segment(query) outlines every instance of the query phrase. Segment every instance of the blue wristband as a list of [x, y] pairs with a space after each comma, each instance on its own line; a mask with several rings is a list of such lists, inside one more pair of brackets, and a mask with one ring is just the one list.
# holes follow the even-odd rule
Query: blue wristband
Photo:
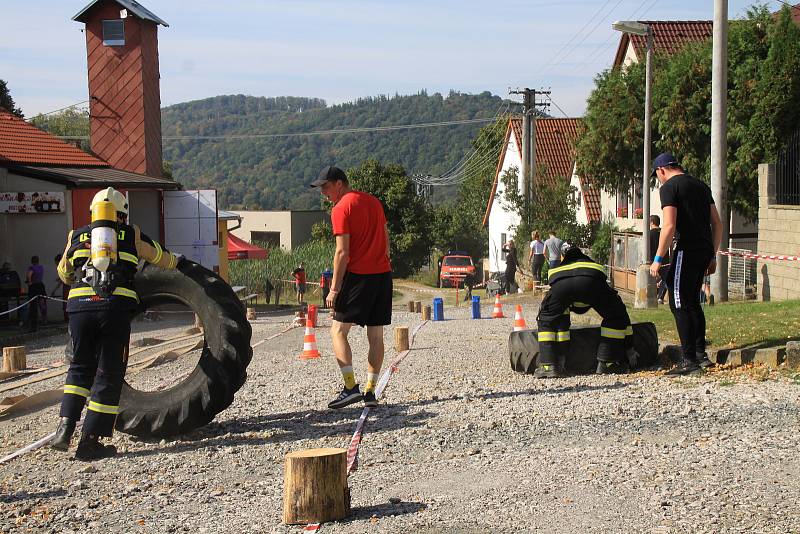
[[658, 255], [656, 255], [653, 260], [654, 263], [662, 263], [663, 261], [663, 257]]

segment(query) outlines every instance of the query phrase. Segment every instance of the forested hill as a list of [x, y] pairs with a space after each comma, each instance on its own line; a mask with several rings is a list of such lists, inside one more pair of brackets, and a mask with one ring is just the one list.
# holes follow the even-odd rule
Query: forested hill
[[[387, 131], [290, 137], [236, 138], [237, 135], [298, 133], [337, 129], [372, 127], [451, 121], [494, 117], [503, 104], [502, 99], [487, 92], [475, 95], [451, 92], [448, 96], [422, 94], [406, 96], [363, 98], [351, 103], [329, 106], [321, 99], [290, 97], [268, 98], [237, 95], [216, 97], [169, 106], [162, 110], [163, 156], [172, 166], [175, 179], [189, 188], [217, 188], [221, 208], [235, 209], [245, 206], [249, 209], [294, 209], [315, 208], [320, 205], [320, 194], [306, 187], [326, 164], [335, 164], [345, 169], [357, 165], [367, 158], [374, 158], [384, 163], [400, 163], [411, 173], [440, 174], [451, 168], [471, 150], [470, 141], [485, 123]], [[169, 139], [170, 136], [226, 136], [226, 139]]]

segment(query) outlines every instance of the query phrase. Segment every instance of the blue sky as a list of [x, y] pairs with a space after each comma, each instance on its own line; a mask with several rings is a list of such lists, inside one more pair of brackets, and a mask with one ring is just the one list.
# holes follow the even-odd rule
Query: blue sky
[[[613, 20], [710, 20], [713, 16], [713, 0], [504, 0], [500, 1], [436, 0], [243, 0], [211, 1], [143, 0], [139, 1], [171, 25], [159, 30], [162, 105], [226, 94], [320, 97], [333, 104], [378, 94], [462, 91], [506, 95], [509, 87], [551, 87], [553, 100], [571, 116], [582, 115], [595, 75], [610, 65], [620, 36], [609, 27]], [[14, 100], [27, 116], [57, 109], [87, 99], [85, 43], [80, 24], [70, 20], [89, 0], [30, 0], [3, 3], [4, 22], [0, 38], [0, 78], [7, 80]], [[742, 16], [752, 1], [729, 0], [730, 17]], [[779, 2], [766, 3], [777, 11]]]

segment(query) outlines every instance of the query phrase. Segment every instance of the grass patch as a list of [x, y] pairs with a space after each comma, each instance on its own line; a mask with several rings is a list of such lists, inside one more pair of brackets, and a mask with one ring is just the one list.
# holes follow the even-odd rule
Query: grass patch
[[[774, 302], [731, 302], [704, 307], [707, 326], [707, 338], [710, 346], [731, 348], [758, 345], [765, 347], [783, 344], [788, 340], [800, 340], [800, 300]], [[678, 336], [673, 315], [667, 306], [662, 306], [657, 309], [628, 309], [632, 320], [636, 322], [647, 321], [655, 323], [661, 340], [672, 340], [677, 342]]]

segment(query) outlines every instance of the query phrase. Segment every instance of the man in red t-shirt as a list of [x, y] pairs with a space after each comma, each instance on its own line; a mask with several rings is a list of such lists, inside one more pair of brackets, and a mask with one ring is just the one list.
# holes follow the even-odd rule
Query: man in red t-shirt
[[[345, 382], [344, 390], [327, 406], [335, 410], [362, 400], [367, 407], [377, 406], [375, 389], [384, 357], [383, 326], [391, 324], [392, 282], [387, 223], [381, 202], [372, 195], [350, 189], [346, 174], [339, 168], [331, 166], [323, 169], [316, 181], [312, 182], [311, 187], [319, 187], [322, 194], [334, 204], [331, 214], [332, 227], [336, 242], [333, 266], [333, 278], [326, 305], [334, 309], [331, 331], [334, 351]], [[367, 381], [363, 397], [356, 382], [352, 364], [352, 353], [347, 337], [353, 323], [366, 327], [369, 346]]]
[[304, 268], [304, 263], [300, 262], [298, 267], [294, 269], [291, 273], [295, 281], [296, 295], [297, 303], [302, 306], [304, 299], [304, 295], [306, 291], [306, 272]]

